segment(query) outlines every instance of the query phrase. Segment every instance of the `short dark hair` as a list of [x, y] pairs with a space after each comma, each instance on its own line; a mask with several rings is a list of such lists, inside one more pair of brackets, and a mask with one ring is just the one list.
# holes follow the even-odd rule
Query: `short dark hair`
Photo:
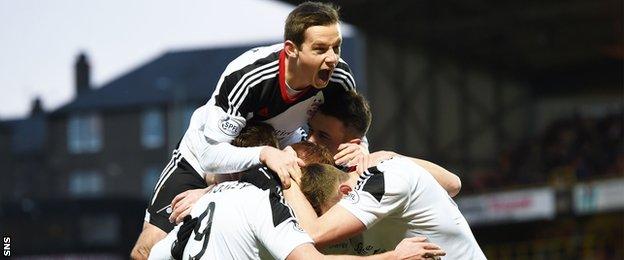
[[333, 159], [330, 152], [326, 147], [318, 145], [308, 141], [301, 141], [301, 142], [290, 145], [296, 153], [298, 158], [302, 159], [306, 164], [317, 163], [330, 164], [330, 165], [334, 163]]
[[343, 182], [347, 181], [349, 179], [349, 175], [345, 173], [333, 166], [328, 164], [323, 164], [313, 163], [302, 167], [301, 190], [318, 215], [321, 215], [321, 206], [327, 204], [332, 197], [339, 191], [335, 187]]
[[365, 136], [370, 126], [372, 120], [372, 116], [368, 102], [363, 96], [351, 90], [346, 92], [339, 91], [329, 92], [325, 99], [324, 103], [320, 105], [318, 111], [327, 116], [331, 116], [342, 122], [349, 134], [357, 138]]
[[285, 23], [284, 36], [284, 40], [291, 40], [299, 49], [304, 41], [306, 29], [313, 26], [324, 26], [334, 24], [339, 22], [339, 8], [332, 4], [316, 2], [304, 2], [296, 7], [288, 16]]
[[233, 140], [231, 142], [232, 145], [238, 147], [246, 147], [265, 146], [278, 147], [278, 141], [274, 133], [274, 128], [270, 125], [266, 123], [258, 122], [247, 122], [246, 126], [242, 129], [238, 136]]

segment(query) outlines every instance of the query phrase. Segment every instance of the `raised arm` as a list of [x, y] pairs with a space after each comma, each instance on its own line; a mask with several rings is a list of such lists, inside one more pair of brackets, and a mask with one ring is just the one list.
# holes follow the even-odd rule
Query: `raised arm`
[[432, 175], [435, 179], [447, 192], [451, 197], [455, 196], [460, 192], [461, 188], [461, 181], [459, 177], [442, 167], [434, 163], [424, 160], [416, 158], [406, 156], [390, 151], [379, 151], [370, 154], [368, 158], [369, 166], [375, 166], [380, 162], [397, 156], [401, 156], [409, 158]]
[[248, 52], [230, 63], [222, 75], [210, 100], [193, 114], [189, 128], [182, 142], [193, 154], [196, 159], [195, 168], [201, 168], [202, 173], [208, 172], [218, 174], [240, 172], [260, 163], [266, 164], [270, 168], [279, 174], [285, 187], [289, 186], [289, 178], [282, 178], [288, 175], [287, 171], [293, 168], [298, 169], [298, 161], [296, 157], [272, 147], [264, 146], [240, 148], [229, 144], [237, 136], [245, 125], [248, 118], [264, 105], [259, 97], [263, 92], [263, 88], [256, 86], [253, 79], [261, 72], [277, 73], [278, 62], [258, 58], [271, 54], [261, 50], [256, 52]]
[[436, 180], [448, 193], [452, 197], [456, 196], [460, 192], [461, 188], [461, 182], [460, 178], [456, 175], [436, 164], [425, 160], [410, 157], [415, 163], [422, 167], [433, 176]]
[[[214, 96], [204, 105], [196, 110], [191, 118], [190, 124], [180, 145], [181, 150], [187, 149], [193, 156], [196, 161], [194, 167], [199, 167], [203, 173], [211, 173], [218, 174], [240, 172], [260, 163], [260, 156], [264, 147], [235, 147], [229, 143], [238, 136], [240, 132], [246, 124], [246, 119], [241, 115], [246, 112], [246, 108], [238, 108], [240, 109], [232, 112], [231, 104], [225, 100], [221, 100], [223, 95], [227, 95], [227, 91], [222, 89], [227, 88], [227, 84], [223, 83], [218, 95]], [[193, 161], [189, 161], [193, 165]]]

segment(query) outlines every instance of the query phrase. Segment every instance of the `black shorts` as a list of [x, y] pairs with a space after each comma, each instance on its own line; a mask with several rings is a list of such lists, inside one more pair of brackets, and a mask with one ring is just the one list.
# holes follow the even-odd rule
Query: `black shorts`
[[169, 217], [172, 211], [171, 203], [174, 197], [183, 192], [189, 190], [206, 188], [207, 184], [202, 176], [194, 170], [192, 166], [182, 157], [178, 150], [174, 150], [173, 155], [171, 160], [162, 172], [155, 188], [145, 215], [145, 220], [168, 233], [174, 228], [175, 224], [169, 222]]

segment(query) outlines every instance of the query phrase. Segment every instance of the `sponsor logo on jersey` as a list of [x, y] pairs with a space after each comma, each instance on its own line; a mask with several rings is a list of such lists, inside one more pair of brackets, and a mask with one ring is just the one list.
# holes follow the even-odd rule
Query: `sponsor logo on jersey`
[[242, 128], [240, 124], [233, 120], [228, 116], [228, 117], [223, 118], [219, 123], [219, 127], [221, 131], [225, 134], [229, 136], [236, 137], [239, 133], [241, 129]]
[[350, 192], [342, 199], [348, 201], [354, 204], [358, 203], [360, 199], [358, 193], [354, 191], [352, 191]]

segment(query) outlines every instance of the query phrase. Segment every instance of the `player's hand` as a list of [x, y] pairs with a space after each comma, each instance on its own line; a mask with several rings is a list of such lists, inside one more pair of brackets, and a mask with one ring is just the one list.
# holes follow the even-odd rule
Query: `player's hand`
[[215, 185], [212, 185], [207, 188], [203, 189], [198, 189], [190, 190], [183, 192], [179, 194], [173, 199], [171, 204], [172, 208], [172, 212], [168, 220], [172, 223], [179, 224], [183, 220], [185, 216], [189, 215], [192, 207], [196, 201], [210, 190]]
[[368, 156], [369, 158], [368, 160], [370, 167], [378, 165], [381, 161], [387, 160], [400, 155], [394, 152], [390, 151], [379, 151], [372, 153]]
[[[364, 171], [370, 167], [377, 166], [380, 162], [394, 157], [400, 155], [394, 152], [384, 151], [380, 151], [370, 154], [362, 155], [358, 155], [355, 160], [356, 172], [361, 175]], [[350, 167], [353, 165], [346, 165]]]
[[424, 237], [412, 237], [403, 239], [397, 246], [394, 251], [398, 259], [410, 259], [414, 260], [429, 259], [440, 259], [440, 255], [441, 257], [447, 254], [438, 246], [432, 243], [426, 242], [428, 240]]
[[282, 150], [267, 146], [261, 150], [260, 157], [260, 161], [273, 171], [277, 173], [285, 190], [290, 187], [290, 181], [291, 177], [296, 180], [299, 180], [301, 177], [301, 171], [300, 166], [304, 166], [306, 164], [301, 159], [296, 156], [296, 154], [292, 148], [288, 147]]
[[337, 153], [333, 158], [336, 165], [350, 167], [355, 166], [359, 163], [361, 163], [364, 156], [369, 154], [367, 149], [363, 146], [359, 144], [361, 140], [355, 139], [350, 142], [341, 144], [338, 146]]

